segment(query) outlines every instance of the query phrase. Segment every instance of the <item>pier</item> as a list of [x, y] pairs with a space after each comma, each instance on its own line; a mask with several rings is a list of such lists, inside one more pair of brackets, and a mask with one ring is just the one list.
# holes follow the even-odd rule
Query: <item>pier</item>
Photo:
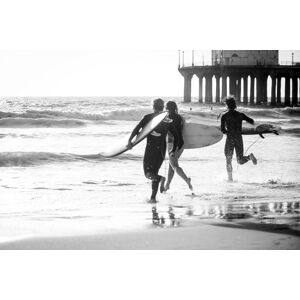
[[[215, 54], [218, 50], [212, 50], [213, 55], [211, 65], [194, 65], [194, 57], [191, 65], [181, 65], [179, 60], [178, 70], [184, 78], [184, 102], [191, 102], [192, 80], [193, 76], [197, 76], [199, 83], [199, 94], [198, 99], [199, 103], [218, 103], [223, 98], [229, 95], [234, 95], [239, 103], [254, 105], [262, 104], [276, 106], [298, 106], [300, 94], [299, 88], [300, 84], [300, 63], [293, 62], [289, 65], [279, 65], [275, 50], [275, 55], [271, 58], [274, 60], [268, 60], [268, 56], [264, 57], [261, 53], [258, 60], [256, 56], [250, 57], [240, 57], [236, 54], [230, 57], [230, 61], [226, 56], [226, 53], [221, 55]], [[284, 95], [282, 95], [282, 80], [284, 77]], [[240, 52], [237, 50], [229, 50], [226, 52], [236, 52]], [[260, 51], [239, 51], [251, 53]], [[271, 87], [268, 94], [268, 80]]]

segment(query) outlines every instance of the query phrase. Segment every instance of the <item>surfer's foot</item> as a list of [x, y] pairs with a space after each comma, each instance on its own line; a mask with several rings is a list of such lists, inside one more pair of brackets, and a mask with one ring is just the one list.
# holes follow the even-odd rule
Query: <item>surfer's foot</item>
[[162, 194], [165, 190], [165, 184], [166, 178], [162, 176], [160, 180], [160, 191]]
[[233, 182], [233, 180], [232, 173], [229, 173], [228, 176], [228, 182]]
[[188, 178], [187, 183], [189, 188], [192, 193], [193, 191], [193, 187], [191, 183], [191, 178]]
[[168, 182], [164, 187], [164, 192], [165, 192], [170, 189], [170, 185]]
[[154, 198], [150, 198], [150, 200], [148, 200], [148, 203], [157, 203], [157, 200]]
[[250, 159], [254, 165], [257, 165], [257, 160], [255, 156], [251, 153], [249, 156]]

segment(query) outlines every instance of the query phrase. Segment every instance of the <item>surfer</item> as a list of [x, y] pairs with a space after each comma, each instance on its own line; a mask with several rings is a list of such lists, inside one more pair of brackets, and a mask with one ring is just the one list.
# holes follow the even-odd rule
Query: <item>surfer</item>
[[[191, 184], [191, 178], [188, 177], [183, 170], [179, 165], [178, 161], [184, 150], [184, 144], [182, 132], [184, 124], [184, 120], [182, 116], [178, 113], [178, 109], [177, 104], [173, 101], [167, 101], [166, 108], [169, 113], [169, 117], [173, 122], [176, 132], [177, 132], [179, 141], [182, 146], [181, 148], [177, 148], [173, 155], [169, 155], [169, 166], [167, 182], [164, 189], [166, 192], [169, 188], [175, 172], [186, 182], [190, 190], [193, 191], [193, 188]], [[173, 135], [169, 131], [168, 136], [168, 149], [170, 152], [173, 147], [173, 143], [174, 139]]]
[[[170, 155], [173, 156], [177, 148], [181, 148], [183, 144], [179, 139], [176, 131], [171, 119], [167, 118], [157, 126], [155, 130], [150, 133], [147, 137], [147, 142], [144, 154], [143, 165], [145, 177], [152, 181], [152, 191], [149, 203], [150, 202], [155, 203], [158, 190], [160, 184], [160, 191], [163, 192], [164, 190], [165, 177], [158, 174], [161, 166], [164, 160], [166, 152], [166, 136], [169, 131], [173, 134], [174, 138], [173, 148], [170, 151]], [[160, 98], [153, 101], [153, 113], [148, 114], [144, 116], [137, 126], [133, 130], [129, 139], [127, 147], [130, 148], [132, 147], [132, 140], [148, 122], [163, 111], [164, 107], [164, 101]]]
[[227, 135], [224, 153], [225, 151], [227, 174], [228, 172], [228, 181], [233, 181], [232, 174], [232, 162], [233, 152], [235, 148], [235, 150], [238, 164], [244, 164], [251, 160], [255, 166], [258, 161], [252, 153], [248, 156], [244, 156], [243, 142], [242, 135], [242, 121], [244, 120], [253, 125], [255, 121], [244, 114], [237, 111], [236, 108], [237, 108], [235, 100], [233, 96], [230, 96], [225, 99], [225, 102], [228, 108], [228, 112], [223, 115], [221, 119], [221, 131]]

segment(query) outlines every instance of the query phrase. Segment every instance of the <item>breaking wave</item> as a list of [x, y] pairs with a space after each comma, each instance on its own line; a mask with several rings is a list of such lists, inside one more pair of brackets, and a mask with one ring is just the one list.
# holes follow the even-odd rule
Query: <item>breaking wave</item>
[[69, 128], [76, 127], [85, 126], [85, 123], [81, 121], [77, 120], [67, 119], [51, 119], [41, 118], [37, 119], [27, 118], [18, 118], [12, 117], [14, 118], [10, 118], [0, 119], [0, 127], [16, 128], [31, 127], [50, 127]]
[[300, 128], [286, 128], [281, 131], [284, 133], [291, 134], [300, 135]]
[[66, 112], [51, 110], [28, 110], [23, 113], [14, 113], [0, 112], [0, 127], [18, 128], [23, 127], [65, 127], [67, 128], [84, 126], [88, 123], [93, 122], [97, 122], [113, 120], [134, 121], [140, 120], [142, 116], [150, 112], [150, 109], [140, 108], [135, 108], [137, 109], [117, 110], [95, 114], [90, 113], [74, 112]]
[[2, 152], [0, 155], [0, 167], [28, 167], [38, 165], [54, 163], [68, 163], [84, 161], [89, 162], [89, 161], [94, 163], [113, 160], [120, 160], [118, 161], [126, 160], [130, 160], [137, 161], [141, 159], [139, 156], [127, 154], [113, 158], [106, 158], [98, 154], [89, 154], [85, 155], [66, 153], [39, 152], [38, 152]]
[[[74, 111], [42, 110], [29, 109], [24, 112], [18, 112], [11, 113], [0, 111], [0, 127], [77, 127], [84, 126], [90, 123], [96, 123], [110, 121], [116, 121], [120, 120], [127, 121], [138, 121], [144, 115], [152, 111], [150, 107], [141, 106], [133, 108], [121, 106], [117, 109], [103, 111], [97, 110], [89, 112]], [[254, 119], [268, 119], [268, 122], [284, 122], [296, 124], [300, 122], [299, 118], [300, 114], [300, 108], [271, 108], [263, 107], [261, 108], [240, 106], [239, 110], [247, 114]], [[201, 106], [189, 110], [189, 108], [182, 106], [183, 109], [182, 113], [187, 117], [192, 116], [217, 121], [217, 118], [220, 114], [225, 113], [226, 109], [216, 106], [211, 109]]]

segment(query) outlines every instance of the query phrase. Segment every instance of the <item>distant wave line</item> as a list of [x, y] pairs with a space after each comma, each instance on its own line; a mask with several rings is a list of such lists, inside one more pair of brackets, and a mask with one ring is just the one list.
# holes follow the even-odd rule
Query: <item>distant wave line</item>
[[113, 158], [106, 158], [98, 154], [81, 154], [63, 153], [41, 152], [2, 152], [0, 155], [0, 167], [26, 167], [44, 164], [55, 163], [60, 162], [66, 162], [66, 163], [82, 161], [91, 162], [96, 163], [94, 162], [116, 161], [116, 160], [120, 161], [127, 160], [136, 161], [140, 161], [141, 157], [134, 155], [127, 154]]

